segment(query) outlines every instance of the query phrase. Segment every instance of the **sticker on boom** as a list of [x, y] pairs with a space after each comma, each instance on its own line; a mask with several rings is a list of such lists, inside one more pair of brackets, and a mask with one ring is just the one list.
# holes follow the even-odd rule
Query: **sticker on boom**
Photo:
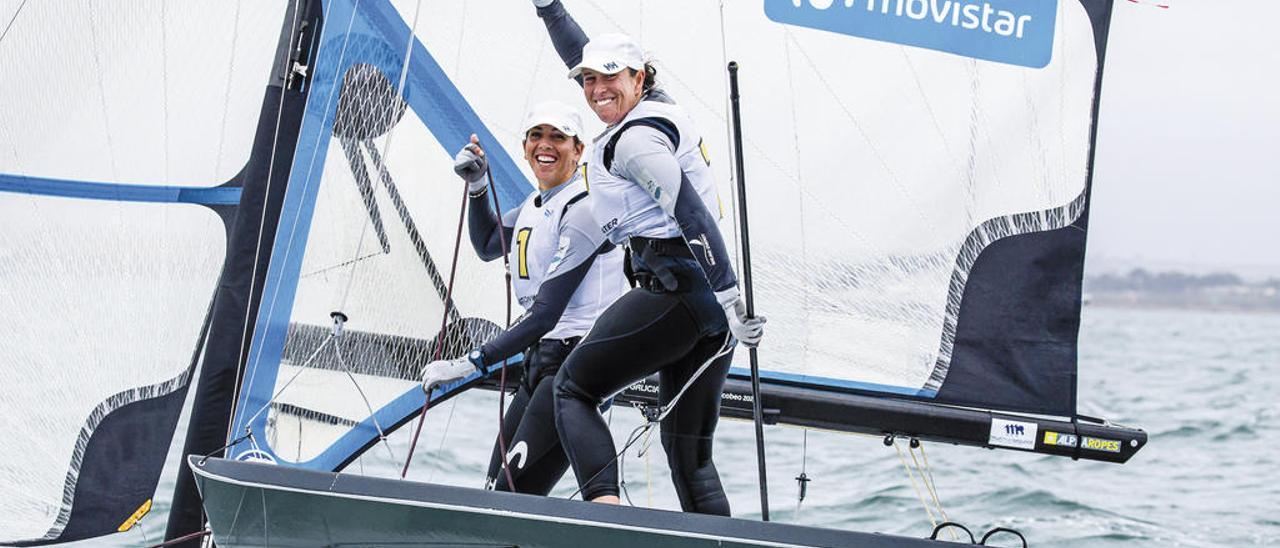
[[1044, 445], [1057, 446], [1076, 447], [1078, 440], [1077, 435], [1061, 433], [1050, 431], [1044, 431]]
[[1042, 68], [1048, 65], [1052, 56], [1058, 0], [765, 0], [765, 16], [778, 23], [812, 28], [888, 42], [925, 48], [975, 58], [1033, 68]]
[[988, 445], [1015, 448], [1029, 450], [1034, 450], [1038, 427], [1037, 423], [1015, 421], [993, 418], [991, 424]]
[[1121, 441], [1115, 440], [1087, 437], [1082, 437], [1081, 444], [1081, 448], [1098, 451], [1113, 453], [1121, 453]]

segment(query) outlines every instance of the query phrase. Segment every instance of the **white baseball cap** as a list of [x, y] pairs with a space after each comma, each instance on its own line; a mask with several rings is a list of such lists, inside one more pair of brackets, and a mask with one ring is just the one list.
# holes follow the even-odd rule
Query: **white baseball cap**
[[582, 123], [578, 111], [572, 107], [556, 101], [547, 101], [533, 105], [527, 113], [524, 120], [523, 127], [524, 133], [540, 125], [546, 124], [551, 126], [568, 136], [578, 136], [582, 130]]
[[639, 46], [629, 37], [623, 34], [614, 33], [600, 34], [589, 41], [584, 48], [582, 61], [570, 71], [568, 77], [572, 79], [578, 77], [585, 68], [604, 74], [615, 74], [626, 68], [637, 70], [643, 70], [644, 66], [643, 54]]

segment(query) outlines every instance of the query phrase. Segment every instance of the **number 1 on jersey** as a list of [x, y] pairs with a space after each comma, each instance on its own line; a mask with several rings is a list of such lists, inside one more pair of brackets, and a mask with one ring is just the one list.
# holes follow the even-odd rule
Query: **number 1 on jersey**
[[532, 229], [526, 226], [518, 231], [515, 238], [517, 247], [518, 276], [522, 279], [529, 279], [527, 259], [527, 246], [529, 237]]

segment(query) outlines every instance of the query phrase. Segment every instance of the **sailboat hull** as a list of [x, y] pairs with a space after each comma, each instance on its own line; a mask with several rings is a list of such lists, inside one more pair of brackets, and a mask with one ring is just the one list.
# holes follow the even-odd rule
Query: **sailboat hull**
[[851, 547], [931, 547], [938, 543], [920, 539], [843, 531], [632, 507], [603, 505], [568, 500], [317, 471], [213, 458], [189, 458], [215, 540], [218, 546], [383, 546], [517, 546], [526, 547], [607, 546], [611, 548], [672, 547], [846, 546]]

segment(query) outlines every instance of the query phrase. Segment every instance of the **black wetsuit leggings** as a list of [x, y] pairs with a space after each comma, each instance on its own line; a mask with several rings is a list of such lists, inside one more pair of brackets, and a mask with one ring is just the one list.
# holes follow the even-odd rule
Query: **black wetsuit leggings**
[[523, 378], [506, 411], [501, 432], [510, 459], [508, 464], [515, 489], [511, 489], [501, 468], [502, 458], [501, 449], [496, 439], [487, 475], [487, 484], [497, 490], [542, 495], [547, 495], [568, 469], [569, 464], [559, 440], [554, 420], [553, 380], [561, 365], [580, 338], [576, 337], [567, 340], [543, 339], [526, 351]]
[[[607, 424], [595, 410], [605, 398], [656, 372], [660, 375], [659, 401], [665, 406], [706, 361], [718, 352], [726, 342], [727, 322], [700, 270], [681, 277], [683, 285], [692, 285], [688, 290], [674, 292], [636, 288], [620, 298], [599, 317], [589, 333], [566, 360], [555, 380], [556, 425], [565, 451], [572, 464], [584, 500], [619, 494], [616, 452]], [[732, 356], [730, 351], [714, 361], [692, 385], [661, 424], [661, 436], [682, 510], [708, 514], [729, 515], [729, 505], [712, 459], [713, 435], [718, 421], [721, 394]]]

